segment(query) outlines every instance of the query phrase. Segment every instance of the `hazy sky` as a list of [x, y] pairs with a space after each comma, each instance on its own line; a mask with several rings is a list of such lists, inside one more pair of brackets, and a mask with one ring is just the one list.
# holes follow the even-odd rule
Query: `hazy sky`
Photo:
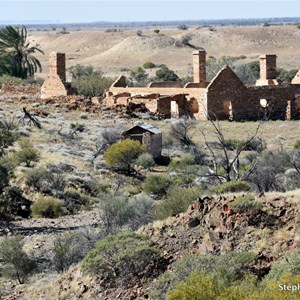
[[252, 18], [275, 17], [296, 17], [300, 16], [300, 0], [288, 1], [274, 1], [269, 0], [253, 1], [240, 0], [232, 1], [218, 0], [220, 1], [204, 1], [200, 0], [188, 1], [177, 1], [166, 0], [162, 1], [154, 0], [150, 1], [142, 0], [136, 1], [114, 0], [110, 1], [96, 0], [92, 1], [56, 0], [37, 0], [33, 1], [21, 0], [16, 0], [6, 1], [0, 0], [0, 22], [12, 20], [22, 23], [28, 21], [37, 21], [42, 20], [54, 22], [82, 22], [105, 21], [145, 21], [166, 20], [209, 19], [232, 18]]

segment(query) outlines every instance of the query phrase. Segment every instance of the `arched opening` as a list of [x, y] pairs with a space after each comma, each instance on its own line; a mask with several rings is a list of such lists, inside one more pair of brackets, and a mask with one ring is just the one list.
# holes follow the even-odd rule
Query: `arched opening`
[[224, 119], [233, 120], [232, 106], [232, 102], [230, 100], [227, 100], [223, 101], [223, 107]]

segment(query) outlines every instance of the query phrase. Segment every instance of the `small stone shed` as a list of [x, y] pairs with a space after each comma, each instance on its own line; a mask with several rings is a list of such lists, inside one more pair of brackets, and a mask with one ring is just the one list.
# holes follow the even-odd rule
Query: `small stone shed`
[[146, 145], [147, 147], [148, 152], [155, 158], [157, 158], [161, 156], [162, 148], [162, 134], [160, 130], [149, 124], [138, 124], [127, 130], [123, 132], [121, 136], [123, 140], [124, 139], [128, 138], [133, 140], [137, 140], [142, 144]]

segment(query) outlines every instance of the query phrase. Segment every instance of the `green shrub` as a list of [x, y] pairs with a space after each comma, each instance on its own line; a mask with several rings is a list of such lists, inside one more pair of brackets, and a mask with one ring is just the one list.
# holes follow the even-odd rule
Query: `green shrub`
[[213, 191], [220, 194], [225, 193], [234, 192], [249, 191], [250, 189], [250, 188], [249, 184], [245, 181], [229, 181], [213, 187]]
[[101, 194], [100, 197], [99, 206], [102, 212], [101, 216], [102, 224], [104, 228], [106, 233], [113, 233], [117, 232], [123, 228], [123, 227], [127, 227], [127, 229], [134, 230], [138, 229], [139, 227], [148, 223], [152, 220], [152, 216], [151, 211], [152, 211], [153, 201], [147, 197], [137, 196], [132, 197], [129, 199], [123, 196], [115, 196], [108, 194]]
[[152, 284], [150, 297], [158, 300], [163, 300], [168, 290], [173, 290], [178, 282], [183, 281], [195, 272], [204, 274], [213, 278], [218, 278], [219, 275], [222, 280], [222, 284], [223, 288], [228, 287], [234, 282], [244, 278], [250, 273], [247, 270], [247, 265], [253, 263], [256, 257], [255, 254], [248, 252], [229, 252], [225, 254], [217, 256], [209, 255], [187, 255], [172, 264], [172, 271], [169, 271], [160, 276], [156, 282]]
[[28, 255], [22, 250], [23, 244], [21, 236], [13, 236], [11, 237], [7, 237], [1, 242], [0, 247], [0, 257], [4, 263], [3, 274], [8, 277], [15, 279], [17, 279], [20, 284], [24, 283], [29, 274], [36, 268], [36, 263], [28, 257]]
[[262, 202], [256, 200], [254, 196], [250, 195], [244, 195], [238, 197], [232, 202], [229, 203], [229, 205], [235, 212], [240, 213], [250, 213], [254, 215], [260, 211], [263, 207], [264, 206]]
[[145, 70], [141, 67], [140, 66], [135, 68], [130, 71], [130, 78], [133, 82], [134, 83], [139, 86], [140, 85], [145, 85], [148, 79], [148, 75]]
[[155, 162], [152, 156], [148, 153], [144, 153], [140, 155], [139, 156], [135, 163], [140, 166], [144, 169], [148, 170], [152, 168], [155, 164]]
[[131, 172], [133, 162], [137, 159], [139, 155], [145, 152], [145, 146], [143, 145], [138, 141], [127, 139], [124, 140], [118, 143], [112, 145], [105, 151], [104, 156], [105, 159], [108, 164], [112, 167], [121, 169], [127, 171], [127, 174]]
[[294, 145], [294, 149], [300, 149], [300, 140], [297, 140]]
[[13, 187], [9, 186], [8, 186], [3, 189], [1, 194], [0, 195], [0, 219], [5, 220], [3, 219], [9, 220], [13, 219], [17, 216], [25, 218], [29, 217], [31, 212], [30, 205], [31, 207], [31, 201], [22, 196], [22, 191], [18, 188], [14, 186]]
[[40, 152], [36, 149], [34, 147], [30, 140], [26, 139], [20, 139], [18, 143], [20, 148], [15, 154], [15, 157], [18, 163], [20, 164], [25, 163], [26, 167], [30, 167], [32, 162], [38, 162], [40, 158]]
[[36, 83], [40, 85], [42, 85], [44, 83], [45, 79], [40, 77], [37, 77], [35, 80]]
[[273, 265], [269, 273], [266, 275], [265, 280], [267, 281], [275, 279], [276, 280], [280, 279], [281, 276], [285, 273], [290, 273], [294, 275], [300, 275], [300, 251], [296, 249], [296, 251], [286, 255], [285, 256], [280, 262]]
[[299, 70], [295, 69], [289, 70], [289, 71], [282, 68], [277, 68], [277, 78], [283, 82], [286, 83], [291, 83], [292, 79], [294, 78], [298, 71]]
[[187, 167], [191, 165], [195, 164], [194, 158], [190, 156], [187, 155], [179, 158], [173, 158], [171, 161], [169, 165], [169, 170], [174, 171], [179, 171], [186, 168]]
[[17, 139], [18, 137], [15, 133], [6, 128], [5, 128], [2, 126], [0, 126], [0, 157], [4, 155], [6, 150], [9, 146], [12, 146]]
[[80, 76], [72, 81], [72, 86], [74, 86], [77, 90], [80, 95], [83, 95], [87, 97], [102, 96], [105, 91], [105, 90], [109, 88], [113, 82], [112, 78], [105, 77], [101, 74], [95, 72], [91, 73], [93, 74]]
[[9, 185], [9, 178], [8, 174], [9, 175], [8, 171], [6, 167], [2, 165], [0, 165], [0, 193], [2, 192], [5, 187]]
[[43, 193], [52, 195], [57, 196], [59, 196], [63, 194], [66, 184], [63, 174], [60, 172], [55, 172], [51, 170], [49, 170], [44, 167], [37, 167], [39, 168], [34, 168], [26, 172], [26, 178], [25, 182], [27, 186], [32, 187], [38, 191]]
[[155, 219], [165, 219], [171, 216], [173, 216], [186, 211], [189, 205], [194, 201], [200, 196], [197, 190], [192, 188], [186, 189], [178, 187], [173, 187], [175, 188], [170, 189], [167, 194], [165, 198], [163, 198], [160, 202], [156, 204], [154, 208], [155, 212]]
[[180, 24], [178, 27], [179, 30], [188, 30], [188, 26], [185, 24]]
[[54, 240], [53, 245], [53, 263], [55, 268], [57, 272], [63, 272], [69, 268], [73, 264], [78, 262], [83, 259], [87, 252], [91, 249], [91, 244], [94, 242], [80, 232], [68, 232], [59, 236]]
[[157, 195], [159, 196], [164, 195], [168, 192], [167, 191], [172, 184], [172, 180], [169, 176], [165, 175], [148, 175], [144, 183], [144, 189], [146, 193], [151, 194]]
[[143, 64], [143, 68], [146, 69], [151, 69], [156, 67], [156, 65], [154, 63], [150, 62], [146, 62]]
[[166, 67], [161, 67], [160, 69], [156, 71], [155, 76], [156, 74], [155, 80], [160, 81], [170, 82], [171, 81], [179, 81], [180, 79], [176, 73], [172, 70], [165, 66]]
[[[257, 279], [253, 276], [249, 276], [244, 279], [234, 282], [229, 286], [224, 286], [221, 276], [210, 276], [204, 273], [199, 272], [195, 272], [182, 281], [178, 282], [175, 288], [169, 291], [167, 299], [170, 300], [196, 300], [200, 299], [225, 300], [295, 300], [299, 299], [299, 292], [297, 291], [300, 275], [296, 276], [286, 273], [278, 280], [272, 280], [263, 285], [257, 282]], [[289, 291], [286, 287], [284, 291], [284, 287], [290, 286]]]
[[157, 266], [160, 256], [159, 251], [150, 245], [147, 237], [139, 235], [135, 233], [128, 233], [124, 232], [116, 235], [111, 235], [104, 239], [97, 242], [94, 248], [86, 256], [83, 261], [82, 266], [83, 271], [94, 276], [100, 276], [102, 280], [101, 283], [105, 286], [122, 286], [127, 284], [131, 280], [143, 280], [143, 278], [151, 278], [152, 272]]
[[45, 196], [41, 196], [33, 203], [31, 208], [33, 216], [36, 217], [52, 218], [56, 218], [63, 214], [63, 208], [62, 210], [63, 203], [59, 200], [55, 198]]
[[20, 84], [24, 83], [24, 80], [20, 78], [11, 76], [9, 75], [3, 75], [1, 76], [0, 77], [0, 88], [2, 88], [4, 84], [11, 83], [16, 84]]
[[266, 143], [261, 138], [257, 137], [256, 137], [248, 143], [244, 140], [233, 139], [229, 139], [225, 141], [225, 145], [226, 149], [234, 151], [233, 150], [244, 148], [243, 149], [246, 151], [255, 151], [260, 153], [261, 152], [266, 149]]
[[167, 300], [196, 300], [200, 299], [211, 300], [245, 300], [247, 296], [251, 296], [255, 287], [255, 283], [253, 279], [249, 278], [247, 283], [247, 289], [240, 283], [233, 284], [229, 287], [224, 286], [224, 283], [221, 276], [213, 276], [202, 273], [197, 272], [191, 274], [183, 281], [178, 282], [175, 288], [167, 293]]
[[93, 203], [94, 202], [93, 198], [83, 194], [78, 193], [77, 191], [72, 189], [67, 189], [62, 196], [64, 200], [64, 208], [67, 209], [68, 213], [72, 214], [76, 213], [82, 209], [89, 209]]

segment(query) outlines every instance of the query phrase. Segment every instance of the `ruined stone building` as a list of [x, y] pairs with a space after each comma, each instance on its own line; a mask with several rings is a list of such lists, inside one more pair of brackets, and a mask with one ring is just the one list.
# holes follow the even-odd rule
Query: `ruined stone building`
[[[279, 84], [276, 79], [276, 55], [271, 54], [260, 56], [260, 76], [255, 85], [244, 85], [230, 67], [224, 66], [209, 83], [206, 79], [206, 51], [202, 49], [193, 52], [193, 81], [182, 86], [180, 82], [152, 82], [146, 87], [127, 87], [125, 76], [121, 76], [112, 84], [102, 103], [107, 106], [126, 105], [133, 103], [137, 104], [144, 103], [149, 111], [166, 118], [187, 116], [202, 120], [206, 120], [208, 116], [222, 120], [226, 119], [235, 120], [255, 120], [261, 118], [267, 112], [270, 119], [300, 119], [300, 70], [290, 84]], [[61, 53], [50, 53], [50, 73], [42, 87], [42, 98], [47, 98], [59, 95], [65, 95], [69, 93], [65, 78], [65, 56]]]
[[206, 53], [204, 49], [198, 51], [193, 51], [193, 82], [187, 83], [184, 87], [178, 82], [152, 82], [145, 88], [126, 87], [126, 81], [124, 76], [119, 77], [113, 84], [109, 90], [105, 102], [107, 105], [128, 104], [129, 102], [140, 103], [145, 103], [146, 107], [152, 112], [161, 114], [168, 118], [172, 116], [181, 117], [186, 115], [201, 120], [206, 120], [208, 116], [214, 118], [221, 120], [227, 119], [236, 120], [255, 120], [261, 118], [267, 111], [270, 119], [300, 119], [300, 70], [296, 75], [291, 84], [279, 84], [276, 79], [276, 55], [266, 55], [260, 56], [260, 77], [254, 86], [246, 86], [231, 69], [230, 67], [224, 66], [210, 82], [206, 82]]

